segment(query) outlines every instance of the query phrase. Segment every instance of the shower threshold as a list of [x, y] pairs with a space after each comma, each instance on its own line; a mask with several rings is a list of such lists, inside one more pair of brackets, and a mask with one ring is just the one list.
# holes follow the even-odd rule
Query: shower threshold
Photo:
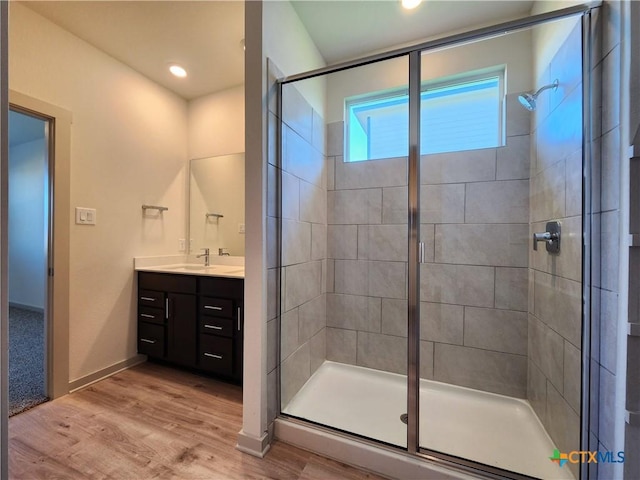
[[[421, 447], [535, 477], [574, 480], [568, 466], [560, 467], [550, 460], [555, 447], [528, 402], [524, 400], [428, 380], [420, 380], [420, 443]], [[406, 447], [407, 438], [406, 425], [400, 420], [407, 408], [407, 376], [357, 366], [325, 361], [282, 411], [286, 414], [398, 446]]]

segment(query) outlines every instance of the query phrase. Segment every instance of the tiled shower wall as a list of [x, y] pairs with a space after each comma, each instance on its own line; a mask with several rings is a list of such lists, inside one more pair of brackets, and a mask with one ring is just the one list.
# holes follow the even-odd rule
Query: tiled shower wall
[[[281, 217], [275, 212], [270, 239], [278, 239], [277, 228], [281, 221], [282, 242], [281, 257], [280, 332], [281, 404], [285, 406], [322, 363], [325, 359], [326, 297], [325, 291], [327, 222], [326, 195], [325, 122], [293, 85], [284, 85], [283, 90], [281, 134], [282, 140], [282, 165], [270, 165], [270, 186], [280, 182], [282, 201]], [[277, 272], [273, 272], [269, 280], [277, 283]], [[277, 332], [277, 319], [274, 325]]]
[[[427, 247], [427, 264], [421, 266], [421, 377], [518, 397], [526, 397], [527, 360], [527, 259], [529, 208], [529, 113], [519, 107], [516, 95], [508, 95], [506, 108], [507, 142], [506, 147], [423, 156], [421, 160], [421, 236]], [[328, 169], [327, 254], [328, 258], [326, 359], [398, 373], [406, 373], [407, 345], [407, 157], [345, 164], [343, 159], [344, 141], [342, 121], [328, 124]]]
[[580, 422], [582, 279], [582, 98], [581, 25], [579, 21], [567, 39], [558, 49], [550, 64], [537, 80], [538, 88], [559, 79], [560, 85], [557, 91], [549, 91], [540, 96], [532, 127], [531, 185], [530, 238], [534, 232], [545, 232], [546, 221], [561, 221], [561, 250], [559, 255], [547, 253], [544, 243], [539, 243], [537, 252], [529, 248], [528, 384], [527, 397], [551, 437], [561, 451], [579, 450]]

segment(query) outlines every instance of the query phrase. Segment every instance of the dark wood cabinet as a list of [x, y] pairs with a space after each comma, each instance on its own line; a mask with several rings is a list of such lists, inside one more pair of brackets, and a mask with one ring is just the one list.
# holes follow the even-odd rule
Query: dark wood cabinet
[[217, 375], [238, 382], [242, 381], [243, 317], [243, 280], [239, 279], [145, 272], [138, 272], [138, 352], [153, 358]]

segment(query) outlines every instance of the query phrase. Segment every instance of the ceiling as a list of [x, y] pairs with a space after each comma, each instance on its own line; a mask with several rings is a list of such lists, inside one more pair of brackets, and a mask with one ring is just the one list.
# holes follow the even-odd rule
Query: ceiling
[[[244, 83], [244, 52], [240, 42], [244, 37], [244, 3], [240, 1], [217, 1], [28, 1], [23, 4], [67, 30], [186, 99], [190, 99]], [[169, 63], [178, 63], [188, 71], [188, 78], [178, 79], [168, 72]]]
[[[244, 2], [231, 0], [188, 1], [28, 1], [22, 3], [67, 30], [186, 99], [191, 99], [244, 83], [244, 56], [241, 41], [244, 37]], [[508, 0], [491, 1], [481, 0], [426, 0], [416, 9], [408, 11], [402, 9], [398, 0], [360, 0], [354, 1], [298, 0], [291, 3], [328, 64], [393, 47], [528, 15], [534, 1]], [[174, 78], [168, 71], [169, 63], [179, 63], [189, 72], [186, 79]]]
[[483, 0], [426, 0], [412, 11], [401, 8], [400, 1], [361, 0], [351, 1], [298, 0], [291, 2], [317, 47], [327, 62], [331, 64], [348, 59], [356, 58], [375, 52], [402, 45], [417, 43], [423, 40], [493, 24], [529, 15], [534, 1], [508, 0], [489, 1]]

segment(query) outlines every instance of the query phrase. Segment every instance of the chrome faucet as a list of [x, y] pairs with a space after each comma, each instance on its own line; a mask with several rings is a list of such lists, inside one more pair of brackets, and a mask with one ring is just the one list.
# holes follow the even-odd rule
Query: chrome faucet
[[218, 255], [221, 256], [230, 256], [230, 253], [229, 253], [227, 248], [219, 248], [218, 251]]
[[210, 249], [208, 248], [203, 248], [200, 250], [204, 250], [204, 253], [196, 256], [196, 258], [204, 257], [205, 259], [204, 267], [205, 266], [206, 267], [210, 266]]

